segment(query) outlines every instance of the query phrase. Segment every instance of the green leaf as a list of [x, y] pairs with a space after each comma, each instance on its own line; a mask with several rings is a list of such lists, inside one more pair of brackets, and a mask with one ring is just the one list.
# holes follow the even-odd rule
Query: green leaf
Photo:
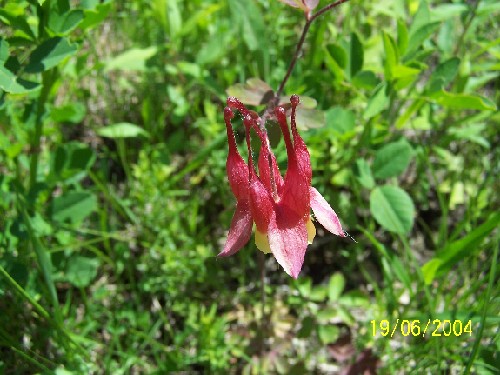
[[452, 81], [455, 77], [458, 71], [460, 63], [460, 58], [454, 57], [438, 65], [436, 69], [432, 74], [429, 80], [428, 87], [430, 92], [438, 91], [442, 89]]
[[87, 286], [94, 280], [97, 275], [99, 264], [99, 259], [82, 256], [72, 256], [68, 261], [65, 274], [67, 281], [76, 287], [83, 288]]
[[145, 137], [149, 137], [149, 133], [145, 130], [134, 124], [130, 123], [118, 123], [110, 125], [98, 129], [96, 133], [102, 137], [113, 138], [132, 138], [141, 136]]
[[229, 3], [232, 16], [239, 24], [242, 29], [241, 37], [249, 49], [250, 51], [263, 50], [267, 44], [266, 35], [266, 30], [260, 10], [255, 4], [255, 2], [244, 0], [230, 0]]
[[488, 219], [482, 224], [473, 230], [464, 237], [453, 242], [447, 244], [443, 249], [439, 251], [435, 257], [422, 266], [422, 271], [425, 283], [430, 284], [435, 278], [443, 275], [453, 266], [465, 258], [478, 253], [481, 249], [481, 243], [493, 230], [497, 228], [500, 221], [500, 211], [490, 215]]
[[408, 30], [404, 21], [399, 19], [398, 18], [397, 25], [397, 46], [398, 52], [403, 56], [407, 48], [408, 44], [409, 37], [408, 36]]
[[328, 296], [330, 303], [337, 302], [337, 301], [341, 295], [344, 289], [345, 284], [345, 280], [342, 274], [338, 272], [335, 272], [331, 277], [329, 283]]
[[59, 17], [52, 18], [52, 16], [50, 20], [49, 27], [56, 33], [61, 34], [65, 34], [76, 28], [84, 19], [84, 12], [81, 10], [72, 10]]
[[26, 72], [31, 73], [39, 73], [50, 69], [57, 65], [66, 58], [73, 55], [77, 51], [77, 47], [75, 44], [71, 44], [66, 38], [59, 37], [55, 37], [49, 39], [41, 44], [31, 53], [28, 64], [25, 69]]
[[270, 85], [258, 78], [250, 78], [244, 83], [237, 83], [229, 87], [226, 91], [229, 96], [233, 96], [239, 99], [242, 103], [255, 106], [268, 103], [270, 99], [274, 98], [274, 93]]
[[9, 44], [6, 40], [1, 37], [0, 38], [0, 65], [4, 65], [9, 56]]
[[104, 69], [106, 72], [111, 70], [132, 71], [145, 71], [147, 61], [157, 53], [157, 46], [152, 46], [147, 48], [142, 49], [134, 48], [130, 49], [107, 61]]
[[323, 127], [325, 124], [325, 115], [324, 111], [316, 109], [311, 109], [301, 108], [299, 104], [296, 114], [297, 128], [304, 130], [311, 129]]
[[406, 170], [412, 158], [412, 149], [409, 143], [404, 139], [386, 145], [376, 152], [375, 159], [373, 165], [373, 173], [376, 178], [388, 178], [397, 176]]
[[58, 107], [51, 108], [50, 113], [50, 117], [56, 122], [63, 123], [67, 122], [76, 124], [81, 122], [85, 116], [86, 112], [86, 108], [84, 104], [79, 102], [73, 103], [68, 103]]
[[380, 225], [389, 231], [401, 234], [408, 234], [412, 228], [414, 220], [415, 212], [413, 201], [407, 193], [399, 187], [391, 185], [383, 185], [385, 186], [375, 188], [370, 195], [370, 210], [373, 216]]
[[84, 12], [81, 10], [70, 10], [70, 4], [69, 0], [58, 0], [50, 2], [50, 16], [48, 21], [48, 26], [51, 30], [57, 34], [64, 34], [72, 30], [77, 27], [79, 23], [83, 20], [84, 16]]
[[364, 55], [363, 46], [356, 32], [351, 32], [350, 51], [350, 77], [353, 77], [362, 69], [364, 61]]
[[318, 336], [320, 340], [323, 344], [327, 344], [335, 342], [338, 339], [339, 335], [339, 329], [337, 326], [333, 325], [318, 325], [317, 328], [318, 332]]
[[96, 5], [94, 9], [84, 9], [84, 17], [83, 21], [79, 25], [79, 27], [84, 30], [90, 29], [98, 25], [105, 20], [111, 9], [112, 2], [108, 2], [102, 3]]
[[55, 183], [67, 180], [76, 176], [82, 179], [85, 175], [85, 172], [89, 170], [96, 160], [96, 154], [91, 148], [84, 144], [75, 142], [68, 143], [59, 145], [52, 155], [51, 166], [51, 171], [48, 179]]
[[471, 124], [460, 128], [453, 127], [448, 129], [448, 132], [454, 139], [471, 141], [480, 145], [486, 148], [490, 148], [490, 143], [484, 136], [486, 128], [486, 124]]
[[443, 90], [439, 90], [431, 94], [428, 98], [429, 102], [430, 101], [451, 109], [460, 109], [483, 110], [496, 110], [496, 106], [493, 102], [486, 98], [479, 96], [464, 94], [456, 94], [448, 92]]
[[16, 77], [11, 71], [7, 69], [0, 65], [0, 87], [3, 91], [8, 92], [14, 94], [22, 94], [37, 90], [41, 87], [38, 83], [27, 81], [21, 78]]
[[408, 48], [405, 55], [405, 59], [411, 58], [413, 54], [417, 51], [424, 42], [430, 39], [430, 37], [436, 30], [441, 23], [437, 22], [435, 23], [427, 24], [410, 35], [408, 44]]
[[375, 181], [372, 175], [372, 173], [369, 165], [364, 158], [360, 158], [356, 160], [356, 177], [362, 186], [368, 189], [372, 189], [375, 185]]
[[385, 55], [384, 70], [385, 75], [387, 80], [393, 79], [393, 74], [394, 68], [398, 65], [399, 59], [397, 48], [396, 44], [393, 38], [385, 32], [383, 34], [383, 39]]
[[380, 83], [380, 80], [373, 71], [369, 71], [365, 70], [363, 71], [359, 71], [351, 80], [354, 85], [358, 88], [361, 89], [372, 90], [377, 87]]
[[368, 306], [370, 303], [369, 297], [365, 294], [362, 292], [358, 290], [352, 290], [343, 294], [339, 299], [338, 303], [346, 307]]
[[341, 135], [345, 134], [354, 130], [355, 126], [355, 114], [351, 110], [347, 110], [340, 107], [335, 107], [330, 109], [326, 113], [326, 123], [328, 127], [338, 134]]
[[65, 193], [62, 195], [53, 199], [50, 208], [52, 219], [57, 222], [63, 223], [68, 221], [73, 224], [77, 224], [84, 220], [88, 216], [97, 209], [97, 199], [95, 195], [88, 191], [71, 191]]
[[389, 97], [387, 92], [388, 88], [387, 83], [381, 83], [375, 90], [369, 100], [363, 116], [364, 119], [366, 120], [375, 116], [384, 110], [388, 106], [389, 102]]
[[27, 20], [28, 18], [24, 15], [16, 15], [0, 7], [0, 18], [6, 21], [14, 30], [18, 30], [20, 31], [31, 40], [33, 40], [36, 38]]

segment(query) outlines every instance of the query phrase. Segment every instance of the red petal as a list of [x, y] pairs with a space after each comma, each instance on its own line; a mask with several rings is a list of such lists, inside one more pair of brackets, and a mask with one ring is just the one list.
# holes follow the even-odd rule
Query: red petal
[[236, 144], [232, 126], [230, 121], [233, 116], [233, 114], [230, 108], [226, 107], [224, 110], [224, 116], [228, 140], [229, 150], [226, 165], [226, 170], [231, 188], [237, 200], [243, 199], [247, 199], [248, 195], [248, 169], [246, 164], [238, 151]]
[[252, 232], [252, 217], [250, 212], [249, 201], [247, 200], [242, 200], [237, 203], [236, 211], [233, 216], [228, 236], [223, 249], [217, 256], [223, 257], [232, 255], [239, 251], [249, 240]]
[[284, 209], [278, 207], [276, 214], [270, 222], [268, 233], [268, 238], [271, 250], [277, 261], [284, 269], [287, 274], [294, 278], [297, 278], [302, 267], [306, 250], [308, 243], [308, 237], [305, 220], [297, 216]]
[[298, 166], [301, 174], [303, 174], [308, 180], [308, 184], [310, 185], [312, 176], [312, 172], [309, 152], [305, 143], [299, 134], [297, 129], [296, 122], [296, 110], [299, 103], [299, 97], [296, 95], [291, 95], [290, 101], [292, 105], [291, 120], [291, 128], [293, 137], [295, 154], [297, 159]]
[[261, 180], [267, 189], [272, 193], [274, 189], [273, 188], [273, 183], [275, 186], [278, 197], [281, 195], [284, 182], [283, 178], [280, 173], [274, 153], [269, 149], [269, 145], [267, 143], [267, 137], [261, 140], [262, 145], [258, 161], [259, 176]]
[[310, 204], [316, 218], [319, 223], [323, 225], [323, 227], [332, 233], [342, 237], [346, 236], [339, 220], [335, 212], [321, 194], [312, 186], [310, 189], [310, 195], [311, 199]]
[[277, 107], [275, 112], [277, 120], [283, 133], [285, 144], [287, 149], [288, 161], [287, 171], [285, 176], [282, 196], [281, 201], [283, 205], [294, 211], [301, 217], [308, 215], [310, 210], [310, 203], [309, 190], [311, 178], [310, 160], [308, 151], [303, 142], [299, 136], [300, 140], [295, 147], [292, 144], [286, 120], [285, 110], [281, 107]]
[[256, 175], [253, 175], [249, 186], [250, 202], [250, 206], [253, 219], [256, 224], [258, 230], [263, 233], [267, 233], [271, 217], [274, 215], [275, 205], [274, 201], [269, 192], [264, 185]]

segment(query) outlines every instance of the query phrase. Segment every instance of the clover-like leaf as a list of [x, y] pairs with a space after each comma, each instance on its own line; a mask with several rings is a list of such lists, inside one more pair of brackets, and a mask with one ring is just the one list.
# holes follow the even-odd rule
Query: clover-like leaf
[[270, 99], [274, 98], [274, 93], [271, 87], [265, 82], [258, 78], [250, 78], [244, 83], [238, 83], [229, 87], [227, 90], [227, 95], [236, 97], [245, 104], [255, 106], [268, 103]]

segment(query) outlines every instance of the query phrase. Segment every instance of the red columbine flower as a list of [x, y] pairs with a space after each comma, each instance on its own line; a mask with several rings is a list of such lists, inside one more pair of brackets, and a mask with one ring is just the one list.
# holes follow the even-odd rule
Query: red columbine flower
[[[284, 180], [279, 171], [275, 157], [270, 149], [267, 135], [259, 126], [260, 118], [252, 112], [247, 110], [243, 104], [235, 98], [230, 97], [227, 101], [229, 107], [239, 110], [243, 114], [246, 131], [246, 141], [248, 149], [248, 165], [246, 165], [237, 150], [230, 122], [233, 114], [227, 106], [225, 112], [226, 126], [228, 130], [229, 150], [227, 165], [228, 176], [233, 192], [237, 199], [237, 207], [225, 247], [219, 256], [227, 256], [235, 253], [247, 242], [250, 236], [252, 219], [256, 226], [255, 240], [258, 248], [265, 253], [272, 252], [278, 262], [290, 276], [296, 278], [301, 270], [307, 245], [312, 242], [315, 235], [315, 228], [310, 216], [311, 207], [317, 219], [327, 230], [344, 238], [345, 235], [337, 216], [331, 207], [316, 189], [311, 186], [312, 173], [309, 153], [305, 144], [298, 133], [296, 125], [296, 109], [300, 98], [294, 94], [290, 99], [292, 108], [291, 119], [292, 142], [289, 131], [284, 108], [278, 106], [274, 112], [283, 134], [288, 156], [288, 165]], [[255, 172], [250, 141], [250, 128], [255, 130], [262, 144], [258, 161], [259, 177]], [[245, 229], [238, 233], [239, 228]]]

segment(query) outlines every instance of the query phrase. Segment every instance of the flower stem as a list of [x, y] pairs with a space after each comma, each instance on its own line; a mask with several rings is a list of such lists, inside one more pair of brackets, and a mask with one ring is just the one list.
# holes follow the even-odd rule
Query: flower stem
[[311, 24], [319, 17], [325, 13], [344, 3], [349, 0], [339, 0], [326, 6], [308, 18], [305, 23], [298, 43], [296, 48], [295, 53], [290, 63], [287, 71], [277, 91], [275, 96], [273, 106], [275, 106], [278, 104], [279, 98], [283, 92], [284, 87], [290, 76], [295, 66], [299, 56], [307, 34]]
[[260, 285], [261, 313], [261, 317], [259, 326], [258, 337], [258, 353], [261, 358], [264, 354], [265, 348], [264, 342], [265, 340], [266, 323], [265, 306], [265, 262], [264, 253], [260, 251], [257, 251], [258, 268], [259, 268]]

